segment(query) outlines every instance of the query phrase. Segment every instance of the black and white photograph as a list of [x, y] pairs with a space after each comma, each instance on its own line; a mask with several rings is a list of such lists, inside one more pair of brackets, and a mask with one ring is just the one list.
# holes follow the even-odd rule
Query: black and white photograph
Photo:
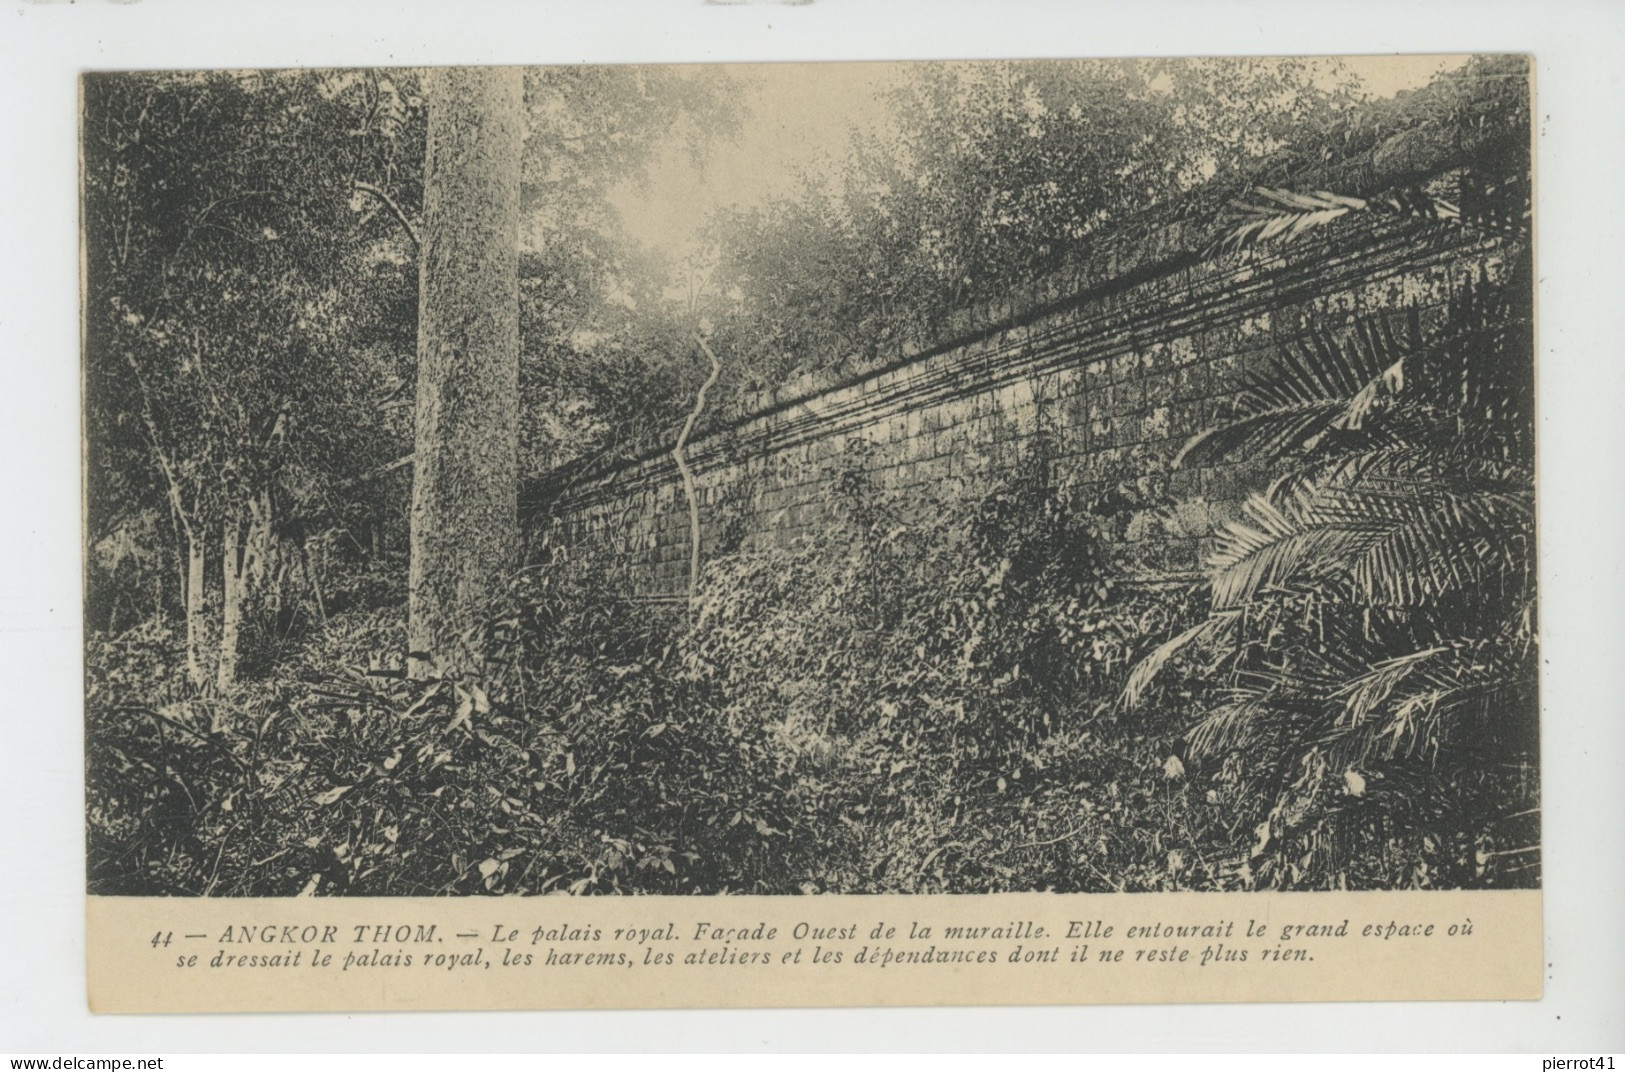
[[81, 78], [86, 863], [89, 894], [176, 898], [1077, 893], [1539, 889], [1542, 882], [1536, 564], [1531, 60], [1497, 56], [1095, 59], [841, 64], [90, 71]]

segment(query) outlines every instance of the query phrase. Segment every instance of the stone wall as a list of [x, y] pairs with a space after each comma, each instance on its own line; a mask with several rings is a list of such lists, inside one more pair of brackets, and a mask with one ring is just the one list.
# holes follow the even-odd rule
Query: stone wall
[[[882, 361], [841, 376], [809, 377], [744, 401], [688, 446], [704, 523], [703, 553], [792, 544], [827, 523], [827, 479], [855, 440], [867, 441], [863, 462], [887, 489], [968, 487], [1000, 467], [1019, 464], [1022, 444], [1043, 425], [1058, 443], [1061, 475], [1088, 495], [1122, 488], [1135, 506], [1116, 517], [1111, 530], [1127, 569], [1154, 576], [1197, 570], [1207, 541], [1266, 475], [1247, 467], [1176, 469], [1172, 462], [1189, 437], [1223, 416], [1250, 373], [1264, 372], [1276, 352], [1309, 339], [1311, 330], [1350, 330], [1361, 319], [1417, 317], [1425, 329], [1441, 320], [1454, 287], [1498, 270], [1494, 245], [1470, 241], [1461, 230], [1358, 215], [1286, 244], [1236, 253], [1211, 253], [1213, 222], [1176, 221], [1102, 240], [1087, 259], [997, 303], [956, 314], [940, 339], [909, 343]], [[532, 485], [532, 524], [550, 525], [554, 540], [606, 542], [633, 568], [648, 595], [677, 594], [687, 586], [689, 509], [668, 444], [613, 468], [562, 470]], [[1430, 185], [1449, 193], [1456, 176], [1436, 168]]]

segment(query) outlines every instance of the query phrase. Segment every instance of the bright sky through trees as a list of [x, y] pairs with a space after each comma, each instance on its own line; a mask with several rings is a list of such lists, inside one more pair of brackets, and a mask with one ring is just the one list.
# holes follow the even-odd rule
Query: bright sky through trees
[[[901, 64], [763, 64], [730, 66], [726, 71], [747, 112], [735, 142], [714, 146], [702, 169], [692, 162], [686, 142], [688, 130], [675, 130], [651, 165], [646, 183], [630, 179], [614, 190], [610, 198], [622, 216], [628, 234], [643, 244], [679, 257], [690, 253], [708, 213], [719, 207], [756, 207], [774, 198], [792, 194], [803, 174], [817, 176], [845, 157], [852, 131], [884, 135], [891, 125], [884, 95], [905, 80], [907, 67]], [[1358, 58], [1348, 61], [1372, 97], [1379, 98], [1421, 86], [1441, 71], [1462, 65], [1466, 56], [1383, 56], [1379, 62]]]

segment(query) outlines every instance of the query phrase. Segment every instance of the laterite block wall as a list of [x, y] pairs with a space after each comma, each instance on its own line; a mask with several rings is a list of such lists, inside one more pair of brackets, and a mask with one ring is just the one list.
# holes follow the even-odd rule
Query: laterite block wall
[[[1127, 568], [1151, 576], [1197, 570], [1209, 538], [1264, 476], [1246, 467], [1175, 469], [1171, 463], [1189, 437], [1223, 415], [1249, 372], [1264, 370], [1273, 352], [1307, 330], [1418, 310], [1425, 326], [1442, 318], [1453, 288], [1499, 269], [1492, 248], [1402, 222], [1360, 217], [1339, 222], [1285, 246], [1209, 255], [1214, 225], [1176, 222], [1101, 241], [1089, 259], [991, 305], [957, 314], [941, 338], [906, 345], [882, 361], [842, 376], [809, 377], [748, 400], [688, 446], [701, 501], [705, 552], [790, 544], [817, 531], [827, 515], [826, 481], [854, 439], [867, 440], [866, 465], [889, 488], [976, 482], [992, 468], [1018, 462], [1021, 443], [1044, 422], [1059, 439], [1063, 475], [1088, 493], [1129, 485], [1138, 506], [1114, 518], [1113, 534]], [[666, 443], [615, 469], [541, 480], [534, 495], [548, 503], [531, 523], [553, 525], [555, 539], [606, 541], [633, 567], [648, 595], [677, 594], [686, 588], [690, 521], [678, 473]], [[1436, 171], [1435, 182], [1448, 191], [1452, 177]]]

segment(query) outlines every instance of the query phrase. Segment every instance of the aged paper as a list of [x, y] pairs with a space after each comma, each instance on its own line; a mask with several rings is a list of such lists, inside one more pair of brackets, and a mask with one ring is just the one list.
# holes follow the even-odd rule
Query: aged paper
[[1169, 1002], [1424, 1001], [1535, 999], [1541, 997], [1541, 899], [1537, 891], [1471, 893], [1046, 895], [539, 899], [178, 901], [169, 899], [91, 898], [89, 906], [91, 1004], [99, 1012], [846, 1006], [1116, 1004]]
[[[93, 73], [85, 79], [89, 997], [95, 1012], [715, 1007], [1537, 999], [1542, 987], [1527, 62], [1517, 57], [1435, 56], [1147, 64], [834, 65], [635, 71]], [[1318, 127], [1277, 106], [1283, 93], [1325, 111]]]

